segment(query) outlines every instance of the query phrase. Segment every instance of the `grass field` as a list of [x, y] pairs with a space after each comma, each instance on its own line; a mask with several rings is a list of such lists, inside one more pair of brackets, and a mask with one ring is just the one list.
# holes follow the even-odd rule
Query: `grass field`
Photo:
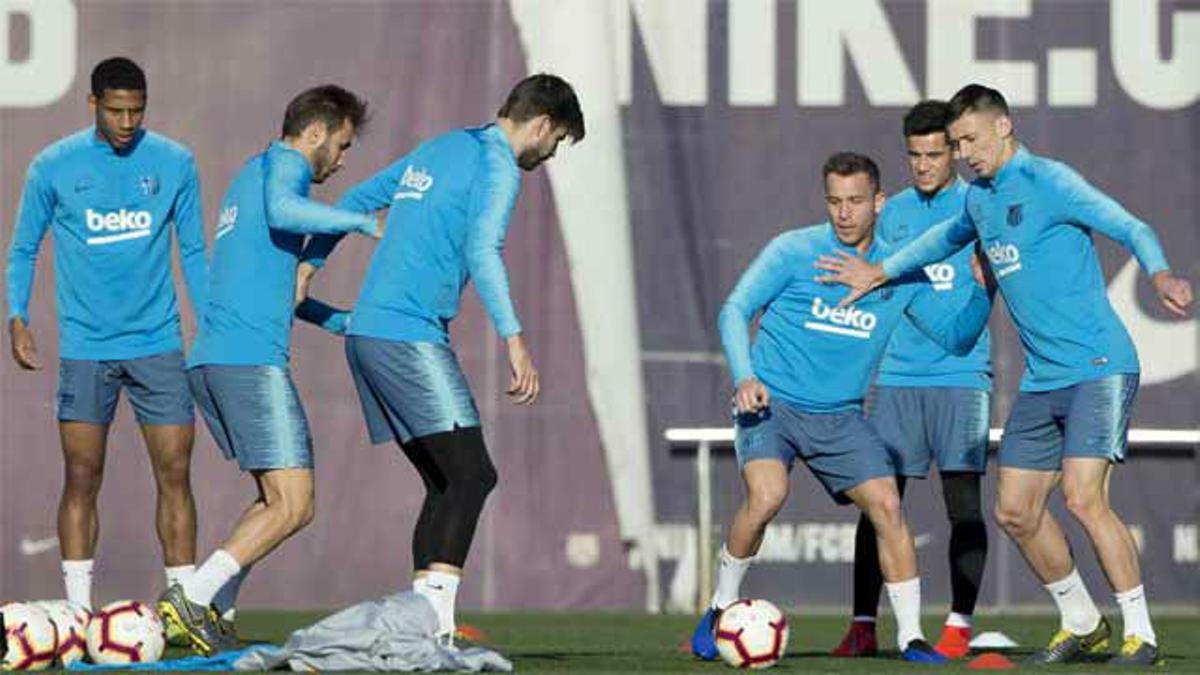
[[[611, 613], [563, 614], [547, 613], [494, 613], [463, 616], [462, 620], [484, 631], [487, 643], [513, 660], [519, 673], [571, 671], [601, 673], [646, 672], [729, 672], [722, 663], [702, 663], [677, 650], [692, 630], [693, 617]], [[774, 670], [823, 673], [860, 673], [915, 672], [922, 668], [898, 662], [893, 651], [877, 659], [830, 659], [824, 655], [840, 639], [845, 620], [837, 617], [790, 615], [791, 635], [788, 655]], [[1200, 618], [1167, 617], [1156, 620], [1156, 629], [1167, 655], [1166, 672], [1200, 672]], [[977, 631], [1000, 630], [1020, 643], [1013, 660], [1045, 642], [1057, 626], [1057, 619], [1049, 617], [984, 616], [978, 619]], [[283, 642], [290, 631], [321, 618], [318, 613], [244, 612], [238, 620], [243, 639]], [[1098, 663], [1049, 669], [1080, 672], [1115, 671]], [[885, 620], [880, 627], [881, 645], [889, 644], [894, 635], [892, 624]], [[924, 627], [935, 640], [938, 617], [928, 616]], [[967, 670], [961, 662], [951, 670]], [[1115, 618], [1114, 627], [1119, 631], [1119, 616]]]

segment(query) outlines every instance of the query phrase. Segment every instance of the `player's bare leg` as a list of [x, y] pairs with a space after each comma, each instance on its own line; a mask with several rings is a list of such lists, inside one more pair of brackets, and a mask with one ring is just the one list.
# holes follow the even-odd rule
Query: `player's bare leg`
[[944, 662], [945, 658], [935, 652], [925, 639], [920, 624], [920, 583], [914, 542], [901, 510], [899, 491], [894, 477], [887, 476], [868, 480], [846, 491], [846, 495], [867, 515], [876, 531], [880, 565], [889, 599], [897, 622], [897, 643], [905, 660], [925, 662]]
[[1136, 544], [1128, 528], [1111, 507], [1109, 489], [1113, 464], [1104, 458], [1073, 457], [1064, 459], [1062, 485], [1067, 508], [1086, 531], [1122, 612], [1124, 627], [1124, 641], [1117, 662], [1126, 665], [1155, 664], [1159, 659], [1156, 635], [1151, 624], [1145, 592], [1142, 583]]
[[150, 457], [157, 489], [156, 525], [165, 563], [168, 567], [194, 564], [196, 555], [196, 509], [190, 482], [190, 460], [194, 439], [194, 428], [190, 425], [141, 425], [142, 431]]
[[1060, 481], [1060, 472], [1006, 467], [1000, 467], [998, 493], [994, 514], [997, 522], [1018, 546], [1031, 568], [1055, 601], [1061, 616], [1060, 630], [1052, 638], [1047, 648], [1033, 654], [1029, 661], [1040, 664], [1073, 661], [1107, 649], [1110, 628], [1101, 616], [1076, 569], [1070, 547], [1061, 527], [1046, 507], [1047, 497]]
[[91, 595], [92, 562], [98, 537], [98, 521], [97, 500], [102, 481], [106, 453], [108, 425], [73, 421], [62, 421], [58, 424], [64, 460], [64, 482], [58, 510], [57, 525], [65, 582], [67, 599], [91, 608]]

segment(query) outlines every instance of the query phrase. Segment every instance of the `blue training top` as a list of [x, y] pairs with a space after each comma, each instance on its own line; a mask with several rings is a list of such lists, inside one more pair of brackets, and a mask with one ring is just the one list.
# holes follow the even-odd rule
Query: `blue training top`
[[8, 258], [7, 279], [8, 316], [29, 321], [28, 307], [39, 246], [51, 225], [55, 243], [56, 303], [62, 357], [67, 359], [108, 360], [138, 358], [181, 349], [180, 320], [172, 276], [169, 223], [173, 223], [180, 250], [181, 265], [194, 308], [203, 307], [207, 276], [199, 181], [192, 153], [182, 145], [154, 132], [140, 130], [128, 148], [119, 153], [91, 127], [59, 140], [39, 153], [29, 166]]
[[[881, 362], [876, 383], [886, 386], [921, 387], [962, 387], [988, 390], [991, 386], [990, 337], [986, 328], [972, 350], [963, 357], [949, 352], [923, 332], [909, 319], [903, 318], [893, 334]], [[911, 187], [889, 198], [877, 222], [877, 236], [894, 250], [922, 234], [933, 225], [960, 213], [964, 206], [967, 184], [958, 177], [934, 195], [926, 195]], [[968, 246], [941, 262], [925, 265], [924, 272], [944, 312], [958, 312], [977, 285], [973, 280], [970, 263], [974, 248]]]
[[[384, 170], [346, 192], [337, 206], [364, 213], [390, 207], [382, 240], [375, 251], [350, 320], [349, 334], [400, 341], [449, 342], [448, 326], [459, 311], [461, 294], [468, 280], [473, 280], [486, 312], [502, 338], [522, 331], [511, 298], [502, 253], [511, 212], [520, 188], [520, 173], [513, 150], [500, 127], [491, 124], [480, 127], [456, 130], [428, 140]], [[336, 237], [315, 237], [305, 250], [304, 259], [319, 266], [337, 242]]]
[[[905, 315], [954, 353], [968, 353], [986, 326], [991, 304], [987, 292], [977, 284], [958, 312], [946, 312], [924, 278], [915, 275], [881, 287], [847, 308], [836, 307], [845, 289], [817, 282], [815, 264], [820, 255], [835, 255], [838, 249], [855, 255], [855, 249], [839, 242], [829, 222], [782, 233], [768, 244], [742, 276], [720, 312], [720, 337], [736, 384], [754, 375], [766, 386], [771, 396], [807, 412], [832, 412], [859, 409], [890, 336]], [[877, 239], [864, 256], [871, 262], [882, 258], [891, 250]], [[762, 309], [762, 318], [751, 350], [749, 334], [750, 319]]]
[[1105, 281], [1092, 238], [1094, 229], [1130, 248], [1147, 274], [1169, 269], [1160, 244], [1152, 229], [1091, 185], [1065, 164], [1032, 154], [1022, 147], [991, 179], [979, 178], [971, 184], [963, 213], [941, 223], [885, 260], [882, 267], [889, 277], [902, 276], [930, 262], [938, 261], [980, 237], [1026, 352], [1021, 391], [1050, 391], [1113, 374], [1140, 372], [1135, 347], [1108, 300]]
[[287, 366], [296, 284], [296, 267], [307, 235], [340, 232], [376, 233], [377, 225], [373, 216], [346, 211], [308, 199], [312, 175], [311, 168], [303, 154], [276, 140], [263, 152], [251, 158], [236, 175], [223, 200], [213, 248], [210, 295], [188, 361], [189, 367], [210, 364]]

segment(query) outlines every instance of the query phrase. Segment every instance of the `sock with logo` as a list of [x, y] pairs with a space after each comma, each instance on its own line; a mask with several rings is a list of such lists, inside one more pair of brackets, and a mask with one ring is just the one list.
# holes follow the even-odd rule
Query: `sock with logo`
[[1151, 624], [1146, 597], [1143, 584], [1127, 591], [1115, 593], [1115, 597], [1122, 613], [1125, 637], [1136, 636], [1141, 638], [1146, 642], [1152, 645], [1157, 645], [1156, 636]]
[[1065, 578], [1044, 585], [1060, 611], [1061, 621], [1061, 628], [1077, 635], [1086, 635], [1096, 629], [1101, 620], [1101, 616], [1084, 583], [1076, 567]]
[[453, 636], [455, 629], [455, 604], [457, 591], [461, 580], [460, 576], [451, 573], [436, 571], [429, 571], [421, 578], [414, 581], [414, 591], [427, 598], [433, 606], [438, 620], [437, 636], [441, 637]]
[[717, 586], [712, 599], [711, 607], [715, 609], [722, 609], [735, 602], [740, 598], [740, 586], [755, 557], [735, 558], [728, 550], [727, 546], [723, 544], [720, 553], [719, 558]]
[[227, 621], [233, 622], [236, 617], [236, 601], [242, 585], [253, 566], [244, 567], [219, 589], [213, 598], [212, 603], [218, 614]]
[[66, 598], [69, 602], [81, 605], [90, 611], [92, 607], [91, 596], [91, 591], [94, 562], [91, 558], [83, 560], [62, 560], [62, 566], [65, 588]]
[[885, 583], [887, 593], [897, 624], [897, 640], [898, 648], [902, 651], [914, 640], [925, 640], [920, 623], [920, 580], [918, 576], [905, 581], [893, 583]]
[[195, 572], [195, 564], [186, 564], [188, 565], [166, 566], [164, 569], [167, 588], [177, 583], [182, 583]]
[[241, 566], [231, 555], [222, 549], [217, 549], [191, 576], [182, 583], [184, 595], [192, 602], [208, 608], [218, 591], [241, 571]]

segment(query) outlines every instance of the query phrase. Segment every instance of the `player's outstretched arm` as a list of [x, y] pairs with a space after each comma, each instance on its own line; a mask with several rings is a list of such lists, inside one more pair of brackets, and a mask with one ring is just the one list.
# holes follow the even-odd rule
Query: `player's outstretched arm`
[[[334, 205], [339, 208], [366, 214], [380, 211], [389, 207], [395, 197], [397, 188], [410, 161], [406, 155], [374, 175], [350, 188]], [[314, 271], [322, 267], [344, 235], [340, 234], [313, 235], [306, 243], [301, 257], [302, 261], [311, 265]]]
[[306, 298], [296, 306], [295, 316], [303, 321], [315, 325], [336, 335], [345, 335], [349, 325], [350, 312], [336, 308], [313, 298]]
[[376, 238], [382, 235], [381, 227], [372, 215], [354, 212], [332, 206], [307, 198], [310, 184], [311, 170], [307, 161], [299, 152], [274, 147], [267, 152], [265, 172], [265, 199], [270, 228], [301, 234], [323, 234], [356, 232]]
[[977, 235], [969, 216], [965, 211], [933, 226], [923, 235], [896, 251], [880, 263], [869, 263], [861, 258], [839, 251], [837, 256], [821, 256], [814, 265], [828, 274], [816, 276], [817, 281], [828, 284], [833, 283], [845, 285], [851, 289], [849, 294], [839, 302], [839, 306], [848, 306], [871, 291], [892, 279], [896, 279], [920, 269], [925, 265], [945, 259], [976, 239]]
[[1187, 316], [1193, 302], [1192, 286], [1187, 280], [1173, 274], [1170, 270], [1161, 244], [1152, 227], [1131, 214], [1116, 201], [1091, 185], [1077, 173], [1063, 166], [1057, 177], [1068, 196], [1065, 202], [1068, 221], [1098, 231], [1120, 243], [1132, 252], [1145, 272], [1150, 276], [1160, 300], [1166, 309], [1177, 316]]

